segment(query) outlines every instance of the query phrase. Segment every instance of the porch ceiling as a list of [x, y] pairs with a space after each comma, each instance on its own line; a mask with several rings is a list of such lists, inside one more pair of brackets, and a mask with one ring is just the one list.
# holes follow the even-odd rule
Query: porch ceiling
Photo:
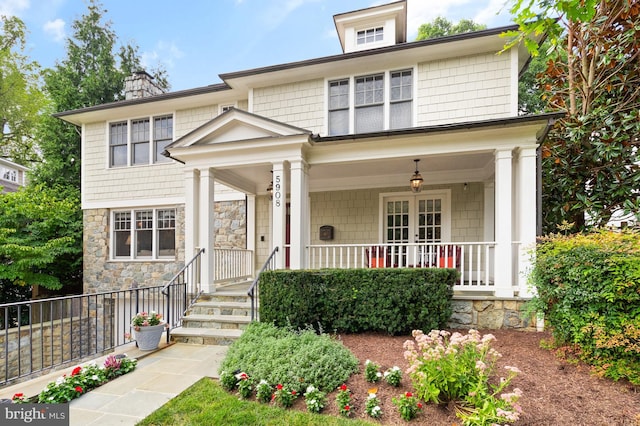
[[[365, 188], [396, 187], [409, 186], [409, 180], [415, 169], [414, 157], [355, 161], [327, 164], [309, 164], [309, 183], [311, 192]], [[489, 180], [493, 174], [494, 152], [479, 152], [481, 153], [447, 154], [416, 157], [421, 160], [418, 164], [418, 168], [425, 181], [425, 185], [435, 185]], [[271, 163], [237, 166], [216, 173], [217, 180], [235, 189], [264, 195], [271, 179]]]

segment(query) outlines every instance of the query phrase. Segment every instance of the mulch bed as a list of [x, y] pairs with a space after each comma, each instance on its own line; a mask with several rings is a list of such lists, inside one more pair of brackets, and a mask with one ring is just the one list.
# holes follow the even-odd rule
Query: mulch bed
[[[522, 372], [511, 383], [523, 391], [523, 395], [519, 402], [523, 410], [522, 418], [514, 425], [623, 425], [640, 426], [640, 389], [625, 381], [615, 382], [592, 375], [587, 366], [571, 363], [558, 357], [551, 351], [540, 347], [541, 339], [551, 339], [548, 333], [527, 332], [511, 330], [481, 331], [493, 334], [497, 339], [492, 346], [503, 355], [497, 364], [501, 370], [505, 365], [517, 366]], [[396, 365], [404, 370], [409, 366], [403, 357], [403, 343], [412, 337], [401, 336], [397, 337], [372, 333], [340, 336], [341, 341], [360, 359], [360, 373], [352, 376], [346, 384], [353, 393], [353, 418], [371, 419], [363, 411], [368, 389], [376, 387], [384, 416], [377, 422], [386, 425], [408, 424], [400, 418], [396, 407], [390, 400], [407, 391], [412, 391], [410, 379], [405, 374], [400, 388], [395, 388], [382, 381], [374, 385], [364, 380], [364, 363], [368, 359], [380, 365], [382, 371]], [[427, 403], [424, 408], [410, 424], [437, 425], [461, 425], [452, 406], [438, 406]], [[328, 395], [328, 404], [322, 413], [332, 415], [339, 415], [335, 402], [335, 392]], [[299, 398], [293, 408], [305, 410], [303, 398]]]

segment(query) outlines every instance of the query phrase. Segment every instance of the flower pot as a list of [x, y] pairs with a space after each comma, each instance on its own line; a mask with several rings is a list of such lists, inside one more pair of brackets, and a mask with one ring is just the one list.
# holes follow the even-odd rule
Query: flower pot
[[143, 326], [139, 327], [138, 326], [139, 330], [133, 329], [133, 336], [137, 343], [138, 348], [141, 350], [153, 350], [157, 348], [162, 334], [165, 329], [165, 323], [159, 323], [161, 324], [150, 326]]

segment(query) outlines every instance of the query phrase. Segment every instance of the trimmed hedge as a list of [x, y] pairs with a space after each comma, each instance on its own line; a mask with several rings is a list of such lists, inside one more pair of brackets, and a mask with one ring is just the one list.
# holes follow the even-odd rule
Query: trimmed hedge
[[393, 335], [408, 334], [415, 329], [442, 329], [451, 317], [452, 288], [458, 276], [456, 269], [417, 268], [413, 269], [341, 269], [270, 271], [261, 274], [260, 287], [260, 317], [262, 322], [272, 322], [279, 326], [291, 326], [295, 328], [303, 328], [309, 325], [329, 331], [351, 332], [378, 331]]
[[546, 239], [538, 247], [533, 272], [531, 277], [539, 295], [532, 301], [536, 311], [545, 313], [545, 321], [551, 325], [554, 338], [558, 344], [576, 344], [580, 358], [596, 367], [601, 374], [613, 379], [626, 378], [635, 384], [640, 384], [640, 233], [631, 231], [621, 233], [605, 231], [587, 235], [556, 236]]

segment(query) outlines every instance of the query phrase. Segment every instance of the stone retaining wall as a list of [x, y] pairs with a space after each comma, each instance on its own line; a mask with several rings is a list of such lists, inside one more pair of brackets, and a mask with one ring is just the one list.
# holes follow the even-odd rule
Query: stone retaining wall
[[537, 324], [535, 315], [528, 316], [524, 314], [523, 310], [526, 300], [520, 299], [499, 299], [492, 297], [487, 297], [480, 299], [473, 299], [468, 297], [458, 298], [454, 297], [452, 304], [453, 312], [450, 320], [447, 326], [451, 328], [462, 329], [523, 329], [529, 331], [536, 331]]

